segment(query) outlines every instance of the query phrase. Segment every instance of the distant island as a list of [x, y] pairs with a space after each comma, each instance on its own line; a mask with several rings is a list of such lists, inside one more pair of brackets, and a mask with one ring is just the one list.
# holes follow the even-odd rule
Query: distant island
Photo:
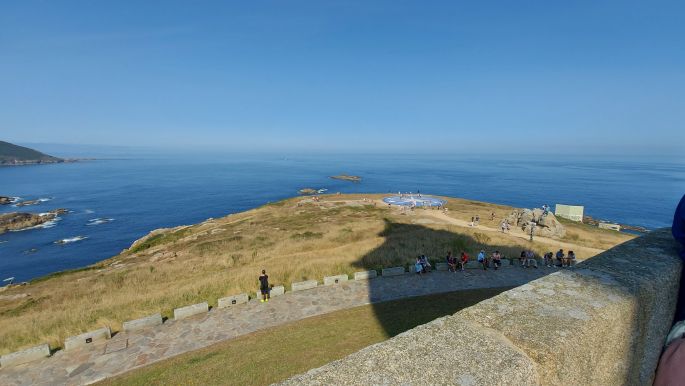
[[8, 143], [9, 142], [0, 141], [0, 166], [17, 166], [22, 165], [45, 164], [69, 162], [73, 162], [76, 160], [64, 159], [48, 155], [33, 149]]
[[362, 178], [359, 176], [350, 175], [344, 174], [340, 174], [342, 175], [331, 176], [330, 178], [334, 179], [343, 180], [354, 182], [361, 182]]

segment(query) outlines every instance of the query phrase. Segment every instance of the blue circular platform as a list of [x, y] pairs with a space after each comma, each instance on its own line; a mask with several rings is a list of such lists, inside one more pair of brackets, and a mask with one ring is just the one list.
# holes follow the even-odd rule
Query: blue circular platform
[[405, 206], [424, 207], [437, 207], [442, 206], [447, 202], [441, 199], [430, 196], [425, 195], [411, 194], [406, 194], [404, 195], [396, 195], [387, 197], [382, 200], [386, 203], [393, 205]]

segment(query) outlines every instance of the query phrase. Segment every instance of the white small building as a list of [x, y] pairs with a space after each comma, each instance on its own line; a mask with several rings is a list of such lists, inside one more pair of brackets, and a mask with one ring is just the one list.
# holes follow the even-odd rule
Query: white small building
[[582, 222], [584, 213], [584, 206], [577, 206], [561, 204], [556, 204], [555, 212], [555, 216], [565, 218], [573, 221]]

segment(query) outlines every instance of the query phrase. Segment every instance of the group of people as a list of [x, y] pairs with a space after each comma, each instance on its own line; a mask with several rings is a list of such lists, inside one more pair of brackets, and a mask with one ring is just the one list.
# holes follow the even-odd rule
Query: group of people
[[[543, 264], [547, 267], [570, 267], [575, 265], [576, 259], [575, 253], [570, 250], [566, 256], [563, 249], [559, 249], [556, 253], [548, 252], [543, 255]], [[502, 260], [507, 258], [497, 249], [489, 255], [484, 250], [480, 250], [476, 260], [477, 264], [485, 270], [492, 268], [496, 270], [502, 267]], [[460, 256], [455, 256], [451, 251], [447, 252], [446, 261], [449, 272], [463, 271], [469, 262], [469, 256], [467, 252], [461, 251]], [[535, 254], [531, 249], [522, 250], [518, 260], [520, 266], [524, 268], [538, 268], [538, 261]], [[414, 272], [418, 274], [424, 274], [430, 272], [432, 267], [428, 258], [422, 254], [417, 257], [414, 266]]]
[[[559, 267], [570, 267], [576, 264], [576, 257], [574, 251], [568, 251], [567, 255], [565, 254], [563, 249], [559, 249], [554, 255], [552, 252], [547, 252], [544, 256], [544, 262], [546, 266], [551, 267], [555, 265]], [[554, 259], [556, 259], [556, 264], [554, 260]]]

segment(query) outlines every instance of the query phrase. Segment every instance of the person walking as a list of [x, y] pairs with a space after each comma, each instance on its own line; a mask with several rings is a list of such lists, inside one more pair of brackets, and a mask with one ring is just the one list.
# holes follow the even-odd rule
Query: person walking
[[260, 290], [262, 297], [261, 302], [268, 302], [270, 297], [269, 291], [269, 287], [268, 276], [265, 271], [266, 270], [262, 270], [262, 274], [259, 277], [260, 286]]

